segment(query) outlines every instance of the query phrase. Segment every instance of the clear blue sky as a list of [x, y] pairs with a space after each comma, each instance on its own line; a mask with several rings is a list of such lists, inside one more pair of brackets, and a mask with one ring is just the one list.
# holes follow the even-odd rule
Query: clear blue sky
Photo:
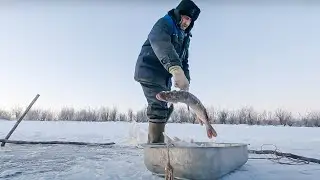
[[[21, 3], [2, 3], [0, 9], [0, 107], [10, 108], [15, 105], [27, 106], [37, 93], [41, 95], [35, 106], [55, 109], [63, 106], [84, 107], [116, 106], [122, 110], [143, 108], [146, 103], [140, 85], [133, 80], [135, 63], [141, 47], [155, 21], [178, 4], [179, 0], [145, 4], [138, 0], [136, 4], [123, 1], [116, 3], [96, 1], [92, 3], [35, 3]], [[250, 5], [246, 4], [236, 5], [232, 3], [221, 5], [198, 0], [197, 2], [202, 11], [193, 31], [190, 50], [191, 92], [198, 96], [206, 105], [213, 105], [214, 107], [231, 109], [246, 106], [252, 106], [258, 110], [272, 110], [278, 107], [300, 112], [320, 108], [320, 33], [320, 6], [280, 4]]]

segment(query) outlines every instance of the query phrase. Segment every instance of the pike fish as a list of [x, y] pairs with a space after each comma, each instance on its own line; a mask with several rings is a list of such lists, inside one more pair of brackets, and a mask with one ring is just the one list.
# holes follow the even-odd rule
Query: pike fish
[[156, 96], [157, 99], [161, 101], [173, 103], [183, 103], [190, 107], [196, 115], [198, 122], [199, 120], [200, 125], [205, 125], [207, 133], [208, 138], [212, 138], [217, 136], [217, 133], [210, 123], [210, 121], [207, 110], [198, 98], [190, 92], [181, 90], [180, 91], [174, 90], [172, 91], [163, 91], [159, 92]]

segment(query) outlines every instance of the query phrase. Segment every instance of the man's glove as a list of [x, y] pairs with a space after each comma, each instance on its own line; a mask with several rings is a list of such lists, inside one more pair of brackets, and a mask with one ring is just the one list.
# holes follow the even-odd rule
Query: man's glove
[[183, 90], [188, 91], [189, 89], [189, 82], [184, 73], [184, 72], [180, 66], [173, 66], [169, 68], [169, 73], [173, 75], [174, 82], [174, 86], [180, 88], [180, 90]]

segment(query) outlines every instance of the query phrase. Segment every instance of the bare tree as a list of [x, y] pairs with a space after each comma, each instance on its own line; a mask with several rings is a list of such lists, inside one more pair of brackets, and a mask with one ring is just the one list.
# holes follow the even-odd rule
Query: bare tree
[[259, 114], [257, 118], [259, 119], [257, 121], [261, 122], [260, 123], [260, 124], [265, 125], [276, 125], [273, 123], [274, 119], [273, 121], [274, 117], [273, 119], [273, 113], [269, 111], [263, 111], [263, 113]]
[[109, 119], [110, 114], [110, 110], [109, 109], [105, 107], [101, 107], [99, 110], [99, 121], [108, 121]]
[[257, 116], [257, 114], [252, 107], [245, 107], [243, 108], [242, 108], [238, 111], [237, 112], [238, 119], [240, 124], [247, 124], [251, 125], [256, 124], [258, 114]]
[[213, 106], [211, 106], [207, 108], [206, 107], [208, 115], [210, 123], [217, 123], [215, 110]]
[[86, 113], [87, 114], [86, 110], [85, 109], [81, 109], [81, 110], [75, 112], [74, 119], [76, 121], [86, 121], [84, 120], [88, 121], [87, 117]]
[[178, 123], [182, 123], [180, 122], [180, 118], [179, 113], [178, 115], [176, 108], [172, 113], [170, 119], [169, 117], [169, 121], [167, 122]]
[[138, 111], [137, 110], [136, 117], [136, 122], [147, 122], [148, 121], [147, 114], [147, 108], [146, 107], [142, 109]]
[[218, 112], [218, 122], [222, 124], [227, 124], [228, 112], [229, 111], [223, 110], [222, 110]]
[[[278, 108], [275, 112], [267, 111], [263, 111], [262, 113], [258, 113], [251, 107], [245, 107], [235, 111], [221, 110], [223, 111], [215, 111], [213, 107], [207, 108], [210, 123], [233, 124], [247, 124], [252, 125], [256, 124], [259, 125], [279, 125], [316, 127], [320, 127], [320, 111], [311, 112], [306, 115], [301, 115], [298, 117], [293, 117], [292, 113]], [[103, 107], [98, 110], [90, 109], [91, 108], [76, 110], [72, 108], [63, 107], [60, 111], [54, 112], [50, 110], [40, 109], [31, 109], [27, 114], [25, 118], [26, 120], [45, 121], [59, 120], [74, 121], [74, 120], [81, 121], [127, 121], [146, 122], [148, 121], [147, 114], [147, 109], [146, 107], [134, 113], [132, 109], [128, 109], [126, 113], [119, 112], [117, 108], [110, 109], [105, 107]], [[175, 108], [168, 122], [181, 123], [199, 123], [196, 119], [196, 115], [192, 110], [188, 112], [185, 106], [179, 106]], [[6, 120], [16, 119], [21, 116], [23, 109], [17, 106], [8, 111], [4, 110], [0, 110], [0, 119], [8, 119]]]
[[113, 121], [117, 121], [118, 109], [115, 107], [114, 106], [110, 113], [110, 119], [108, 120]]
[[71, 121], [74, 120], [75, 112], [74, 108], [71, 108], [63, 107], [60, 111], [57, 117], [58, 121], [59, 120]]
[[53, 112], [49, 110], [40, 110], [40, 121], [52, 121], [54, 118]]
[[26, 120], [38, 121], [41, 120], [41, 110], [39, 109], [30, 109], [32, 110], [28, 110], [30, 111], [26, 114], [25, 119]]
[[78, 111], [76, 111], [74, 118], [74, 120], [79, 121], [97, 121], [99, 116], [98, 117], [98, 113], [96, 111], [89, 108], [88, 110], [86, 109], [82, 109]]
[[10, 113], [4, 110], [1, 110], [0, 108], [0, 119], [9, 120], [11, 119], [11, 117]]
[[11, 113], [13, 117], [13, 119], [15, 119], [16, 120], [20, 118], [23, 112], [21, 111], [23, 111], [22, 107], [16, 106], [11, 109]]
[[229, 115], [227, 119], [228, 124], [239, 124], [239, 120], [236, 113], [233, 111], [229, 111], [228, 115], [229, 113]]
[[93, 109], [90, 109], [90, 107], [87, 111], [87, 116], [89, 121], [99, 121], [99, 114], [97, 110]]
[[127, 115], [124, 113], [119, 113], [118, 116], [118, 121], [125, 121], [123, 122], [128, 121]]
[[176, 111], [178, 116], [179, 121], [178, 119], [178, 121], [181, 123], [185, 123], [190, 122], [189, 112], [185, 110], [187, 109], [180, 107], [178, 107]]
[[247, 121], [249, 125], [253, 125], [257, 124], [258, 118], [258, 113], [254, 111], [255, 110], [251, 107], [247, 109], [246, 108], [247, 117]]
[[320, 127], [320, 112], [318, 111], [314, 112], [309, 112], [305, 118], [305, 120], [304, 118], [305, 124], [304, 122], [305, 126], [310, 127]]
[[134, 118], [133, 110], [130, 108], [127, 113], [128, 121], [131, 122], [135, 119]]
[[281, 109], [277, 109], [275, 113], [275, 116], [278, 120], [280, 124], [281, 125], [286, 126], [289, 120], [290, 121], [292, 119], [292, 115], [291, 112], [288, 112]]

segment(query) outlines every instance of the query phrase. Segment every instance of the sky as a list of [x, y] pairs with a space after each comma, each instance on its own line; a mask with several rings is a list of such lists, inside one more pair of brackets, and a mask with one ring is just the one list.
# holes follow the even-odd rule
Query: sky
[[[178, 4], [180, 0], [151, 3], [142, 0], [134, 2], [124, 1], [117, 2], [103, 1], [54, 2], [27, 1], [0, 2], [0, 108], [10, 108], [17, 105], [26, 107], [36, 95], [41, 94], [34, 107], [57, 109], [65, 106], [79, 108], [113, 107], [114, 106], [125, 112], [129, 107], [135, 111], [146, 107], [146, 100], [140, 86], [133, 78], [135, 64], [142, 45], [155, 22]], [[303, 112], [311, 110], [319, 110], [320, 104], [320, 63], [319, 59], [320, 27], [320, 4], [268, 3], [223, 3], [195, 0], [202, 12], [194, 27], [190, 47], [190, 73], [191, 77], [190, 92], [194, 94], [206, 105], [221, 109], [236, 109], [250, 105], [257, 110], [272, 110], [280, 108], [295, 112]]]

